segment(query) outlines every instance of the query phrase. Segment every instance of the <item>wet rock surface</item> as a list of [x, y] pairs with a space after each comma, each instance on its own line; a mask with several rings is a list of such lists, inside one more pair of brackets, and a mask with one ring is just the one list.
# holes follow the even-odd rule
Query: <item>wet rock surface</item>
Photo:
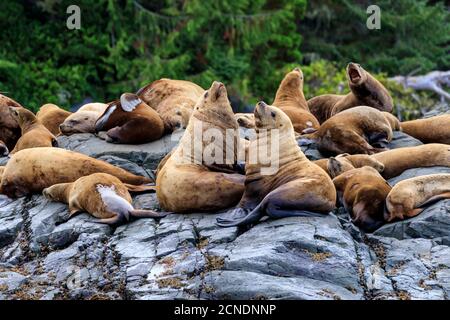
[[[349, 216], [342, 207], [321, 218], [298, 217], [263, 221], [250, 229], [220, 228], [215, 225], [216, 218], [225, 213], [199, 214], [173, 214], [159, 220], [147, 219], [136, 220], [116, 228], [95, 223], [93, 218], [83, 213], [69, 220], [65, 204], [50, 202], [39, 194], [7, 203], [0, 201], [0, 299], [337, 299], [448, 299], [450, 285], [450, 200], [440, 201], [430, 206], [418, 217], [384, 226], [372, 234], [364, 234], [351, 223]], [[109, 144], [92, 135], [84, 134], [58, 138], [60, 146], [102, 159], [138, 174], [148, 174], [156, 168], [158, 161], [177, 144], [170, 136], [149, 144], [138, 146], [129, 146]], [[417, 175], [450, 171], [447, 167], [410, 169], [392, 180], [391, 184]], [[142, 194], [134, 197], [134, 204], [137, 208], [160, 209], [155, 194]], [[391, 147], [417, 145], [417, 140], [397, 132]], [[302, 148], [311, 159], [321, 155], [310, 145]]]

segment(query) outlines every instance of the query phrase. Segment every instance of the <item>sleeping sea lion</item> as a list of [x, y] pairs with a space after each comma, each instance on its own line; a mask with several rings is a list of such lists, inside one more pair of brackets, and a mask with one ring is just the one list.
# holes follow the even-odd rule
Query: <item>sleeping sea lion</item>
[[423, 119], [419, 119], [410, 121], [403, 122], [401, 123], [402, 131], [426, 144], [429, 143], [437, 143], [450, 144], [450, 113]]
[[64, 121], [60, 126], [60, 130], [62, 134], [67, 136], [78, 133], [95, 133], [95, 124], [97, 120], [105, 111], [108, 105], [103, 103], [89, 103], [84, 105], [74, 113], [67, 117]]
[[[381, 173], [384, 169], [384, 165], [380, 162], [375, 159], [370, 155], [362, 154], [350, 155], [345, 153], [336, 156], [336, 157], [328, 159], [328, 158], [317, 160], [313, 162], [324, 170], [332, 178], [352, 169], [361, 167], [368, 166], [372, 167]], [[331, 162], [330, 159], [336, 160]]]

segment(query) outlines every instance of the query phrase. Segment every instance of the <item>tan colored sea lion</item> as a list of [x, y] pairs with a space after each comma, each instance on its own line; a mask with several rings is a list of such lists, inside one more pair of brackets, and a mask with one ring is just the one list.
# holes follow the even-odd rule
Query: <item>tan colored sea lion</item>
[[390, 222], [397, 220], [403, 220], [406, 218], [410, 218], [418, 215], [424, 210], [426, 206], [434, 202], [444, 199], [450, 199], [450, 174], [431, 174], [408, 179], [398, 182], [392, 189], [388, 195], [386, 201], [385, 221]]
[[0, 140], [0, 157], [3, 157], [8, 155], [9, 154], [9, 150], [5, 143], [4, 142]]
[[387, 89], [375, 78], [358, 64], [354, 63], [348, 63], [346, 75], [351, 92], [345, 95], [326, 94], [315, 97], [308, 100], [308, 105], [311, 112], [317, 119], [321, 123], [325, 122], [329, 118], [342, 111], [351, 108], [364, 105], [383, 111], [391, 112], [393, 108], [393, 101]]
[[255, 121], [253, 113], [237, 113], [236, 112], [235, 117], [240, 127], [241, 126], [242, 127], [251, 129], [255, 127]]
[[59, 126], [64, 122], [67, 117], [69, 117], [72, 113], [61, 108], [54, 104], [45, 104], [40, 107], [39, 111], [37, 112], [36, 117], [53, 135], [58, 136], [61, 132]]
[[126, 93], [121, 96], [120, 101], [111, 102], [106, 110], [98, 119], [95, 125], [95, 132], [106, 131], [106, 141], [111, 143], [134, 144], [141, 144], [160, 139], [164, 133], [164, 124], [159, 114], [140, 99], [136, 94]]
[[165, 78], [157, 80], [142, 88], [136, 93], [140, 99], [156, 110], [163, 120], [166, 132], [169, 133], [179, 129], [185, 129], [187, 126], [195, 105], [200, 97], [204, 94], [205, 90], [196, 84], [189, 81], [181, 80], [175, 80]]
[[131, 217], [141, 218], [145, 217], [160, 218], [165, 216], [169, 213], [158, 213], [152, 210], [137, 210], [132, 207], [132, 199], [127, 186], [114, 176], [104, 173], [96, 173], [82, 177], [73, 182], [56, 184], [43, 190], [43, 195], [50, 200], [68, 203], [70, 214], [69, 218], [80, 212], [84, 211], [99, 219], [98, 222], [113, 225], [129, 221]]
[[[225, 86], [219, 82], [214, 82], [208, 91], [199, 99], [185, 132], [178, 145], [158, 173], [156, 182], [158, 199], [161, 206], [165, 211], [182, 212], [216, 211], [236, 205], [244, 192], [244, 175], [236, 174], [234, 169], [237, 157], [237, 146], [239, 142], [238, 125], [230, 105]], [[209, 139], [207, 134], [213, 134], [217, 139]], [[204, 154], [213, 155], [215, 157], [208, 157]]]
[[12, 155], [19, 151], [30, 148], [45, 147], [54, 147], [58, 146], [56, 138], [36, 117], [31, 111], [26, 109], [22, 107], [10, 107], [11, 113], [16, 120], [18, 122], [22, 132], [21, 136], [17, 142], [15, 148], [11, 152]]
[[389, 179], [397, 176], [407, 169], [423, 167], [442, 166], [450, 167], [450, 146], [445, 144], [427, 144], [418, 146], [400, 148], [382, 152], [372, 155], [374, 159], [384, 164], [384, 169], [382, 175], [384, 178]]
[[14, 119], [10, 112], [10, 107], [22, 107], [19, 103], [5, 96], [0, 94], [0, 138], [5, 144], [10, 151], [14, 148], [17, 141], [21, 135], [21, 130], [19, 125], [15, 118]]
[[444, 114], [442, 115], [436, 116], [428, 118], [409, 121], [403, 122], [401, 123], [402, 131], [411, 136], [419, 140], [424, 143], [439, 143], [450, 144], [450, 114]]
[[[15, 198], [35, 193], [41, 193], [42, 190], [55, 184], [73, 182], [81, 177], [100, 172], [111, 174], [127, 184], [136, 185], [139, 192], [140, 185], [151, 182], [149, 178], [135, 175], [127, 171], [100, 160], [92, 158], [83, 154], [58, 148], [34, 148], [20, 151], [13, 155], [7, 164], [1, 178], [0, 192], [11, 198]], [[133, 186], [130, 186], [131, 191]]]
[[389, 123], [392, 129], [392, 131], [402, 131], [401, 124], [397, 117], [396, 117], [392, 114], [384, 111], [382, 112], [386, 119]]
[[356, 154], [372, 154], [386, 150], [386, 146], [392, 139], [393, 135], [391, 126], [381, 111], [365, 106], [359, 106], [340, 112], [322, 124], [318, 131], [301, 137], [316, 140], [318, 149], [321, 153], [334, 155], [343, 153]]
[[[313, 162], [324, 170], [332, 178], [352, 169], [367, 166], [369, 166], [375, 169], [379, 172], [383, 172], [384, 169], [384, 165], [369, 155], [363, 154], [350, 155], [345, 153], [346, 154], [340, 154], [333, 158], [327, 159], [327, 158], [314, 161]], [[331, 162], [330, 159], [336, 160]]]
[[60, 130], [62, 134], [66, 135], [70, 135], [78, 133], [95, 133], [95, 124], [97, 120], [105, 111], [108, 105], [103, 103], [89, 103], [84, 105], [74, 113], [67, 117], [64, 122], [60, 126]]
[[310, 111], [307, 102], [303, 93], [303, 84], [304, 80], [302, 71], [298, 68], [296, 68], [287, 74], [283, 79], [276, 93], [276, 95], [272, 105], [279, 108], [288, 115], [293, 125], [294, 130], [299, 133], [303, 132], [305, 130], [314, 129], [318, 129], [320, 125], [318, 121]]
[[344, 206], [347, 212], [351, 215], [353, 223], [362, 229], [367, 232], [372, 232], [381, 226], [384, 222], [384, 204], [387, 196], [391, 189], [390, 185], [385, 181], [378, 171], [371, 167], [365, 166], [365, 167], [353, 169], [345, 172], [333, 179], [340, 201]]
[[[322, 216], [335, 209], [336, 197], [336, 192], [330, 177], [315, 164], [309, 161], [298, 146], [296, 141], [293, 127], [289, 117], [277, 107], [268, 105], [260, 101], [256, 106], [254, 111], [257, 134], [256, 140], [251, 141], [250, 150], [257, 150], [261, 148], [271, 151], [274, 144], [279, 146], [277, 159], [278, 169], [273, 173], [264, 173], [264, 167], [268, 167], [260, 162], [267, 160], [258, 158], [255, 164], [248, 160], [246, 164], [246, 170], [245, 191], [237, 209], [232, 210], [230, 218], [217, 218], [218, 225], [224, 227], [248, 225], [258, 222], [264, 215], [274, 218], [279, 218], [297, 216]], [[271, 136], [275, 129], [278, 136]]]

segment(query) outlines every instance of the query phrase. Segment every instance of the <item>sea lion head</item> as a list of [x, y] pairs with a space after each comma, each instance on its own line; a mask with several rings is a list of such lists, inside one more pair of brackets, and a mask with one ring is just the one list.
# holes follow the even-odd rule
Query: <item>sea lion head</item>
[[0, 157], [4, 157], [8, 155], [9, 154], [9, 150], [4, 142], [0, 140]]
[[393, 108], [393, 100], [387, 89], [376, 79], [372, 75], [362, 68], [359, 64], [351, 62], [347, 66], [346, 72], [349, 85], [352, 92], [366, 105], [377, 109], [383, 111], [391, 112]]
[[329, 173], [332, 178], [336, 177], [343, 173], [353, 169], [368, 166], [373, 168], [379, 172], [383, 172], [385, 167], [384, 164], [369, 155], [362, 154], [360, 155], [349, 155], [348, 153], [344, 153], [330, 158], [328, 162], [327, 168]]
[[32, 123], [36, 121], [36, 117], [35, 117], [34, 113], [27, 109], [22, 107], [14, 107], [10, 106], [9, 109], [12, 116], [17, 122], [21, 128], [22, 127], [25, 126], [24, 125]]
[[182, 105], [179, 106], [173, 109], [173, 115], [171, 115], [168, 121], [169, 121], [169, 125], [175, 130], [186, 129], [193, 111], [189, 108]]
[[374, 188], [370, 186], [362, 186], [358, 191], [353, 205], [351, 214], [353, 223], [366, 232], [372, 232], [379, 228], [380, 226], [384, 224], [384, 206], [385, 194], [379, 190]]
[[384, 213], [384, 220], [387, 222], [391, 222], [397, 220], [403, 220], [405, 212], [405, 208], [414, 208], [414, 200], [416, 197], [413, 191], [409, 190], [404, 190], [400, 193], [395, 193], [395, 195], [390, 194], [386, 199], [386, 210]]
[[283, 130], [292, 130], [293, 133], [293, 127], [289, 117], [280, 109], [274, 106], [267, 105], [264, 101], [261, 101], [256, 104], [254, 111], [255, 121], [256, 130], [265, 129], [269, 130], [274, 129]]
[[95, 123], [98, 117], [98, 113], [91, 111], [80, 111], [74, 113], [65, 119], [65, 120], [60, 126], [60, 130], [63, 135], [70, 135], [78, 133], [93, 133], [95, 129]]
[[304, 77], [302, 72], [300, 68], [296, 67], [290, 72], [285, 76], [280, 85], [280, 88], [283, 88], [284, 90], [291, 91], [298, 90], [303, 93], [303, 85]]
[[45, 188], [42, 192], [43, 196], [48, 199], [52, 201], [63, 202], [65, 202], [67, 198], [66, 199], [66, 194], [68, 186], [72, 184], [69, 183], [59, 183], [61, 184], [56, 184], [47, 188]]

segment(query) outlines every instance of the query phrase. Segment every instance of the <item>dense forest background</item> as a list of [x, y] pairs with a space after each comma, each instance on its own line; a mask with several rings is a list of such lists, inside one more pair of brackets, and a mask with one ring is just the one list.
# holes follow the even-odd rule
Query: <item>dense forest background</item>
[[[241, 109], [262, 98], [271, 102], [283, 73], [299, 65], [305, 73], [305, 94], [307, 98], [324, 93], [339, 93], [347, 91], [344, 68], [349, 61], [357, 62], [382, 79], [393, 93], [396, 105], [401, 107], [405, 117], [413, 117], [419, 109], [433, 104], [436, 97], [428, 93], [414, 93], [386, 79], [391, 76], [450, 69], [450, 36], [449, 9], [443, 2], [422, 0], [352, 0], [220, 0], [214, 1], [192, 0], [41, 0], [0, 1], [0, 91], [33, 110], [48, 102], [55, 103], [67, 109], [88, 100], [107, 101], [115, 99], [123, 92], [131, 92], [156, 79], [163, 77], [192, 80], [207, 89], [214, 79], [226, 83], [234, 107]], [[66, 27], [67, 7], [76, 3], [81, 9], [81, 30], [70, 30]], [[368, 30], [366, 7], [376, 3], [381, 9], [381, 30]]]

